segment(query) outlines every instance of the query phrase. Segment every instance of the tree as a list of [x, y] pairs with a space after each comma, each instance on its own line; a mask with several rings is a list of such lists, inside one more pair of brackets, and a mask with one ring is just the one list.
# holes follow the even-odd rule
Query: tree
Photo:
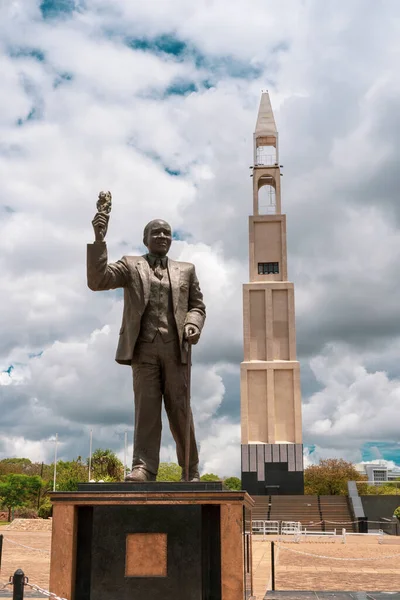
[[181, 480], [182, 474], [182, 470], [180, 466], [175, 463], [160, 463], [157, 476], [157, 481], [169, 481], [176, 482]]
[[29, 501], [34, 502], [44, 482], [40, 477], [17, 474], [11, 474], [4, 477], [2, 482], [0, 482], [0, 496], [1, 504], [8, 509], [8, 521], [11, 521], [11, 513], [14, 508], [25, 506]]
[[205, 473], [207, 474], [203, 474], [200, 478], [200, 480], [206, 482], [221, 481], [221, 478], [217, 475], [213, 473]]
[[342, 459], [325, 459], [320, 461], [319, 465], [312, 465], [304, 470], [304, 474], [305, 490], [305, 494], [320, 495], [348, 495], [347, 481], [364, 481], [367, 479], [357, 471], [353, 464]]
[[223, 483], [225, 488], [226, 488], [233, 491], [240, 491], [242, 488], [241, 480], [237, 477], [232, 477], [226, 478]]
[[0, 475], [17, 474], [32, 474], [29, 472], [32, 465], [30, 459], [26, 458], [5, 458], [0, 461]]
[[56, 487], [58, 491], [77, 491], [79, 483], [87, 481], [88, 477], [88, 468], [82, 461], [80, 455], [78, 458], [72, 461], [58, 461], [57, 466], [57, 472]]
[[98, 449], [92, 454], [91, 469], [91, 476], [96, 480], [105, 480], [106, 478], [110, 481], [122, 481], [124, 469], [123, 464], [113, 451], [109, 449]]

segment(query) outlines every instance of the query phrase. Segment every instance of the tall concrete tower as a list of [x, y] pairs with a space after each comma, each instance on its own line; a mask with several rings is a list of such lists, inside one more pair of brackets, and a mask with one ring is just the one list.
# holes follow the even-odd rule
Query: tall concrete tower
[[253, 214], [249, 219], [249, 260], [250, 282], [243, 285], [244, 357], [241, 368], [242, 487], [251, 494], [304, 494], [301, 407], [300, 370], [296, 355], [294, 288], [287, 275], [286, 216], [281, 213], [281, 194], [278, 134], [268, 92], [263, 92], [254, 135], [253, 200]]

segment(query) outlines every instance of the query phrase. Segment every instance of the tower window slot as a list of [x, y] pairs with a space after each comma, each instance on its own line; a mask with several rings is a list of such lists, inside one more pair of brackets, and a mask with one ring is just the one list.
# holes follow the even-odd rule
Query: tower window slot
[[279, 274], [279, 263], [277, 262], [267, 262], [263, 263], [258, 263], [258, 273], [259, 275], [272, 274]]

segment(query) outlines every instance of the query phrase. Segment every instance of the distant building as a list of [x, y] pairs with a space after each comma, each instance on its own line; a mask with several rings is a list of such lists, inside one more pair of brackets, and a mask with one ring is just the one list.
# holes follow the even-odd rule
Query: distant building
[[400, 478], [400, 467], [395, 465], [394, 467], [389, 467], [385, 461], [374, 461], [376, 462], [363, 463], [359, 463], [354, 466], [360, 474], [367, 476], [369, 482], [377, 483], [394, 481]]

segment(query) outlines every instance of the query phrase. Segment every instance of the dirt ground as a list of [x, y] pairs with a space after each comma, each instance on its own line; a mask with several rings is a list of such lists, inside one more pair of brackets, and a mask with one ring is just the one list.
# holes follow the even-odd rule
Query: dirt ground
[[[267, 589], [271, 589], [271, 547], [270, 540], [276, 540], [275, 554], [276, 558], [276, 590], [365, 591], [400, 591], [400, 538], [385, 536], [380, 545], [378, 536], [348, 536], [344, 545], [340, 536], [333, 542], [320, 538], [298, 543], [280, 541], [273, 538], [263, 541], [254, 536], [253, 541], [253, 565], [254, 593], [258, 600], [262, 600]], [[0, 527], [0, 531], [4, 536], [2, 565], [0, 575], [0, 583], [7, 583], [9, 576], [20, 567], [32, 582], [48, 590], [51, 537], [51, 532], [35, 531], [15, 531]], [[319, 559], [317, 555], [328, 557]], [[34, 549], [23, 548], [29, 546]], [[338, 558], [347, 560], [334, 560]]]

